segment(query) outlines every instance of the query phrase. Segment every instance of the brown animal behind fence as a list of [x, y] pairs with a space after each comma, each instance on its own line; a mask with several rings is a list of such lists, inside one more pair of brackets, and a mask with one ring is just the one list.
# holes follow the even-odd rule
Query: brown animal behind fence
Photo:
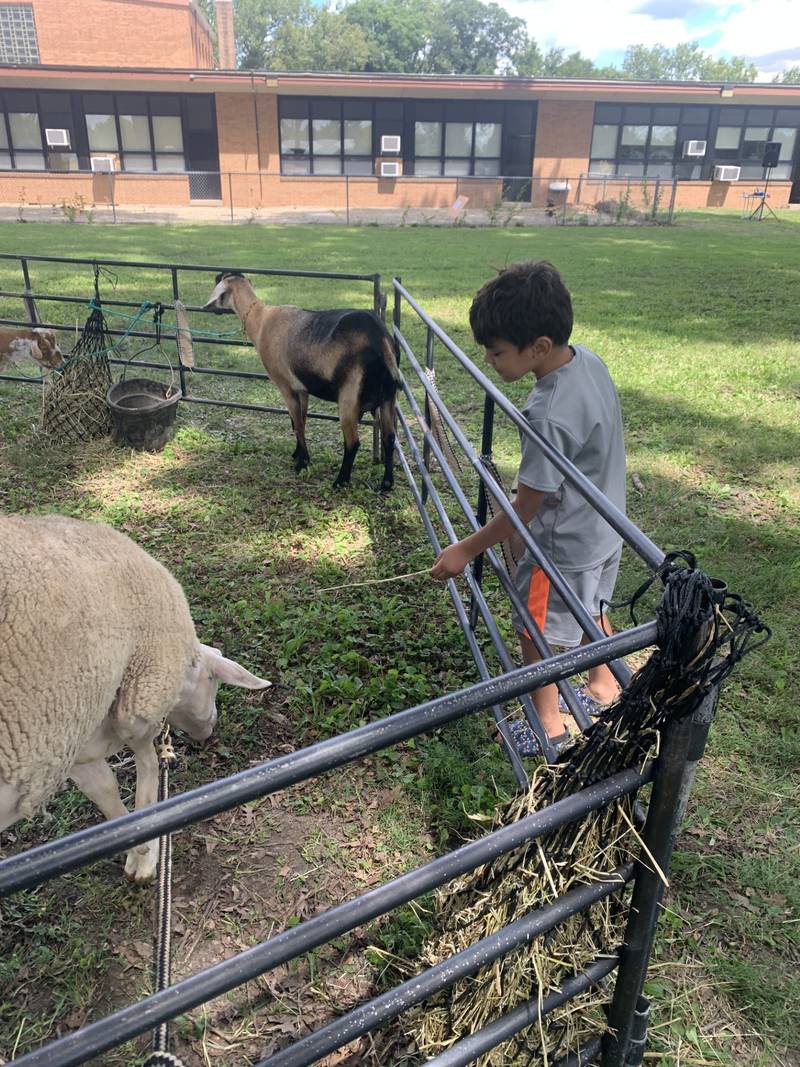
[[311, 462], [304, 433], [309, 395], [337, 403], [344, 442], [341, 467], [333, 484], [337, 488], [349, 483], [355, 457], [359, 447], [358, 422], [367, 411], [380, 420], [384, 459], [383, 492], [393, 486], [393, 467], [396, 426], [395, 404], [400, 377], [391, 337], [376, 312], [358, 309], [311, 311], [292, 305], [266, 305], [256, 295], [249, 280], [243, 274], [230, 272], [217, 275], [216, 286], [204, 308], [218, 312], [232, 308], [240, 319], [244, 333], [258, 351], [266, 371], [286, 402], [297, 441], [292, 460], [298, 472]]

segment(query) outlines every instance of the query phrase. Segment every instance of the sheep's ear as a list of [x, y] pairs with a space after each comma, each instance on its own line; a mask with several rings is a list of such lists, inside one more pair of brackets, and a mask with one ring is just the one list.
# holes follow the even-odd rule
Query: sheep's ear
[[260, 690], [270, 688], [273, 683], [255, 675], [234, 661], [225, 657], [216, 649], [209, 646], [201, 645], [202, 650], [208, 667], [212, 674], [222, 683], [253, 690]]

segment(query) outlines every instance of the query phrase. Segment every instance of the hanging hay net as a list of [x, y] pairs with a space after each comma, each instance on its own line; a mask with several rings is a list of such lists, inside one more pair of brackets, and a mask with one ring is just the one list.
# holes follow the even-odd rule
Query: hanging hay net
[[100, 304], [95, 301], [81, 334], [70, 355], [62, 366], [54, 371], [44, 386], [40, 431], [61, 444], [88, 440], [111, 433], [112, 420], [106, 397], [112, 382], [108, 353], [113, 348]]
[[[539, 768], [525, 794], [515, 798], [495, 819], [495, 829], [511, 823], [618, 772], [643, 766], [657, 753], [661, 731], [670, 722], [692, 714], [712, 688], [718, 685], [743, 655], [769, 638], [769, 630], [740, 597], [721, 593], [708, 577], [696, 570], [693, 556], [677, 552], [631, 599], [631, 615], [636, 600], [659, 575], [666, 584], [657, 612], [657, 648], [613, 706], [552, 765]], [[435, 896], [434, 933], [422, 951], [425, 965], [434, 965], [536, 909], [543, 908], [575, 887], [611, 878], [615, 870], [640, 854], [641, 844], [634, 812], [634, 797], [628, 795], [454, 881]], [[626, 909], [621, 890], [460, 981], [409, 1017], [410, 1034], [420, 1051], [432, 1056], [538, 995], [539, 1000], [558, 989], [565, 979], [584, 970], [599, 956], [615, 952], [622, 941]], [[609, 994], [598, 986], [563, 1005], [476, 1061], [482, 1067], [544, 1067], [568, 1052], [578, 1052], [587, 1039], [606, 1028], [603, 1008]], [[650, 863], [645, 849], [642, 862]]]

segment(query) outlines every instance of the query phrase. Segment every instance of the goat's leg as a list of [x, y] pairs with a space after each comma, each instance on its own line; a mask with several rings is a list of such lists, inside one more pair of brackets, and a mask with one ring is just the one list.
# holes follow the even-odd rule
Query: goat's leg
[[394, 482], [393, 470], [396, 432], [396, 423], [395, 398], [393, 397], [380, 405], [380, 413], [381, 435], [384, 458], [384, 473], [381, 485], [381, 492], [387, 492], [392, 489]]
[[360, 407], [359, 403], [361, 388], [361, 379], [359, 375], [353, 374], [348, 382], [341, 387], [337, 398], [340, 423], [343, 435], [343, 455], [341, 467], [333, 484], [333, 488], [338, 488], [349, 483], [356, 454], [360, 446], [358, 430], [358, 422], [360, 415]]
[[305, 425], [308, 402], [308, 392], [286, 392], [285, 398], [292, 422], [293, 428], [296, 438], [296, 446], [292, 456], [294, 462], [295, 470], [299, 472], [308, 466], [310, 462], [305, 436]]

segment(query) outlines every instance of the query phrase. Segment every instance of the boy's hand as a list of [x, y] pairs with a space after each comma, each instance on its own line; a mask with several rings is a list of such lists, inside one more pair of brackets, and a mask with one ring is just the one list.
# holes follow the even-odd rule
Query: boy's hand
[[463, 546], [462, 541], [449, 546], [443, 550], [437, 558], [432, 568], [431, 575], [435, 580], [444, 581], [455, 577], [461, 573], [469, 563], [473, 557]]

